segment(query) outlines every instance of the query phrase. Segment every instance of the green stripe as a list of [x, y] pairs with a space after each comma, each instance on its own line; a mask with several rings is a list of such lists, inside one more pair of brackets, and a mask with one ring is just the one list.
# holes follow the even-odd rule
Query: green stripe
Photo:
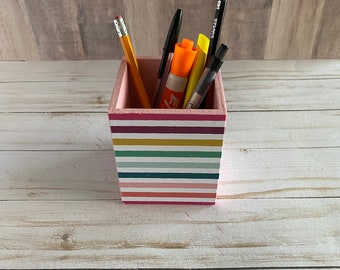
[[219, 169], [219, 163], [201, 163], [175, 162], [117, 162], [117, 166], [120, 167], [131, 168], [129, 167], [142, 168], [195, 168], [214, 169]]
[[217, 152], [191, 151], [140, 151], [115, 151], [115, 155], [118, 157], [192, 157], [213, 158], [220, 158], [221, 156], [221, 152]]

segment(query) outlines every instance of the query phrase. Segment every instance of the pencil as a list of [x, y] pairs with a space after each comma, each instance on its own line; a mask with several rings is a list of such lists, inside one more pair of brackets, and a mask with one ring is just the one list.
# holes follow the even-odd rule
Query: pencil
[[130, 40], [126, 26], [122, 16], [116, 16], [114, 20], [115, 27], [119, 37], [127, 62], [129, 66], [132, 78], [135, 85], [136, 90], [141, 103], [142, 107], [147, 108], [151, 108], [151, 106], [148, 95], [145, 88], [141, 77], [139, 72], [138, 63]]

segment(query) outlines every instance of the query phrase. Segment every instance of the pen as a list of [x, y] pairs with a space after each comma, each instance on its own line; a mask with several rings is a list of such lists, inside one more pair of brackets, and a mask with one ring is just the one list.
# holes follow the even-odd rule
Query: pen
[[227, 0], [217, 0], [215, 15], [213, 22], [211, 34], [210, 38], [209, 51], [208, 49], [207, 62], [208, 62], [211, 56], [215, 54], [219, 38], [221, 27], [223, 20], [225, 8], [227, 4]]
[[134, 51], [131, 43], [125, 23], [122, 16], [116, 16], [114, 20], [115, 27], [121, 43], [126, 59], [128, 63], [133, 81], [135, 85], [136, 90], [141, 103], [142, 107], [147, 108], [151, 108], [151, 106], [148, 95], [145, 88], [141, 77], [139, 72], [138, 63], [136, 59]]
[[198, 108], [200, 105], [203, 99], [207, 93], [211, 84], [214, 80], [219, 70], [223, 63], [223, 59], [228, 49], [227, 45], [221, 44], [215, 55], [212, 56], [208, 64], [208, 65], [203, 72], [196, 87], [194, 92], [190, 98], [190, 99], [186, 107], [186, 109], [191, 109]]
[[158, 77], [159, 79], [163, 76], [166, 64], [167, 61], [170, 53], [174, 52], [175, 45], [177, 42], [181, 26], [182, 18], [182, 10], [178, 8], [172, 19], [166, 39], [164, 45], [163, 50], [163, 54], [161, 60], [159, 69], [158, 73]]
[[158, 105], [159, 100], [162, 94], [162, 86], [164, 85], [162, 82], [163, 76], [167, 66], [170, 56], [170, 54], [174, 52], [175, 44], [177, 43], [180, 30], [182, 21], [182, 15], [183, 13], [181, 9], [177, 9], [177, 10], [174, 15], [170, 24], [166, 39], [164, 44], [162, 57], [160, 63], [158, 74], [158, 79], [155, 92], [156, 92], [154, 104], [154, 107], [157, 107]]

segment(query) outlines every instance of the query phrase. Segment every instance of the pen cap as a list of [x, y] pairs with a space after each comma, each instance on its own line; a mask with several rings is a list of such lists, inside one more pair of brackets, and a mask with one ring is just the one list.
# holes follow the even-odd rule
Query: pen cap
[[183, 39], [181, 43], [176, 43], [175, 48], [170, 72], [175, 75], [181, 77], [188, 77], [197, 52], [195, 48], [193, 47], [195, 43], [191, 40], [187, 39]]
[[229, 48], [224, 44], [221, 44], [217, 51], [215, 55], [214, 54], [209, 62], [208, 67], [208, 68], [213, 71], [217, 72], [220, 68], [223, 63], [223, 59], [225, 55]]

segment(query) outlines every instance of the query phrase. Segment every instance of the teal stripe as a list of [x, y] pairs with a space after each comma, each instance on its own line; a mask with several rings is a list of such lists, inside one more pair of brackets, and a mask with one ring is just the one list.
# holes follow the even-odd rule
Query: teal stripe
[[115, 155], [118, 157], [189, 157], [220, 158], [221, 156], [221, 151], [217, 152], [191, 151], [115, 151]]
[[179, 162], [117, 162], [117, 166], [120, 167], [129, 168], [133, 167], [138, 168], [198, 168], [215, 169], [219, 169], [219, 163], [199, 163]]
[[218, 179], [220, 174], [216, 173], [135, 173], [123, 172], [119, 172], [118, 174], [119, 178], [175, 178], [196, 179]]

